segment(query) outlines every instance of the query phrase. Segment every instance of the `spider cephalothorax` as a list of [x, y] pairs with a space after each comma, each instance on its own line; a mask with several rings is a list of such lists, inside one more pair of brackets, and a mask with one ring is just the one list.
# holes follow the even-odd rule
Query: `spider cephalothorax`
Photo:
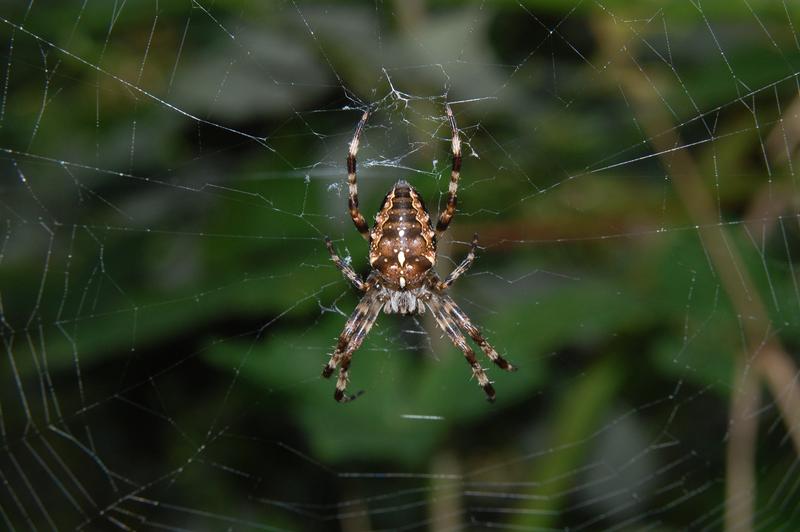
[[474, 260], [477, 246], [477, 234], [473, 239], [469, 254], [443, 282], [434, 271], [437, 238], [447, 229], [456, 209], [456, 198], [461, 162], [460, 139], [452, 110], [445, 106], [452, 133], [452, 167], [446, 208], [441, 214], [434, 231], [427, 209], [417, 191], [404, 180], [398, 181], [387, 195], [377, 215], [374, 227], [370, 230], [359, 210], [356, 174], [356, 157], [361, 133], [368, 117], [368, 111], [363, 114], [350, 145], [347, 159], [349, 190], [349, 211], [356, 227], [370, 244], [369, 257], [371, 271], [366, 280], [362, 280], [336, 253], [330, 240], [326, 238], [326, 244], [334, 262], [343, 273], [364, 295], [346, 324], [336, 348], [321, 374], [326, 378], [331, 376], [337, 365], [341, 364], [334, 397], [339, 402], [353, 399], [345, 393], [352, 354], [362, 343], [382, 308], [384, 312], [405, 314], [422, 313], [429, 308], [439, 326], [462, 351], [476, 378], [491, 402], [496, 392], [464, 336], [465, 332], [497, 366], [508, 371], [516, 369], [498, 354], [446, 292], [450, 285], [468, 269]]

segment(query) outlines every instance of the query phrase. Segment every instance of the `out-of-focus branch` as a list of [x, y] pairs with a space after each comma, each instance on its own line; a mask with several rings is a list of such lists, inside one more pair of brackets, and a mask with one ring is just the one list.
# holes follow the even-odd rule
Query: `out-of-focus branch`
[[777, 163], [791, 163], [791, 160], [800, 148], [800, 95], [797, 96], [784, 111], [782, 116], [779, 121], [767, 137], [765, 144], [766, 151], [770, 158]]
[[434, 455], [430, 468], [433, 477], [428, 506], [431, 529], [442, 530], [455, 530], [463, 527], [462, 520], [465, 512], [462, 498], [463, 486], [460, 480], [453, 480], [453, 475], [459, 473], [461, 468], [457, 456], [449, 449]]
[[800, 457], [800, 382], [798, 382], [798, 369], [791, 358], [778, 346], [772, 345], [766, 347], [761, 355], [757, 366], [766, 382], [773, 397], [780, 410], [788, 431], [792, 438], [796, 452]]
[[738, 355], [734, 370], [735, 374], [730, 408], [729, 437], [726, 456], [726, 469], [727, 473], [726, 496], [725, 530], [751, 530], [755, 506], [756, 481], [755, 476], [755, 454], [758, 424], [757, 412], [760, 400], [758, 379], [753, 370], [747, 370], [745, 356]]
[[[703, 183], [702, 176], [688, 150], [679, 148], [684, 144], [651, 82], [635, 64], [635, 54], [628, 48], [639, 41], [631, 40], [629, 30], [617, 22], [605, 21], [595, 25], [598, 41], [651, 144], [661, 159], [675, 189], [693, 222], [698, 225], [700, 237], [722, 285], [741, 319], [747, 351], [737, 355], [731, 403], [730, 426], [730, 439], [727, 451], [727, 483], [726, 530], [751, 530], [752, 524], [755, 483], [754, 455], [756, 443], [759, 375], [765, 380], [779, 407], [798, 454], [800, 456], [800, 394], [791, 376], [797, 375], [797, 369], [792, 360], [775, 339], [763, 342], [770, 337], [771, 325], [764, 305], [724, 225], [719, 222], [712, 197]], [[747, 369], [751, 362], [756, 371]]]
[[[754, 228], [755, 223], [747, 224], [752, 228], [763, 231], [767, 234], [774, 231], [779, 221], [781, 213], [788, 211], [795, 212], [800, 208], [800, 199], [798, 195], [798, 183], [793, 161], [800, 147], [800, 94], [797, 94], [785, 109], [766, 137], [764, 144], [765, 154], [771, 162], [773, 177], [777, 168], [786, 168], [791, 179], [772, 180], [764, 184], [751, 202], [746, 217], [751, 220], [763, 220]], [[784, 107], [779, 98], [778, 107]]]

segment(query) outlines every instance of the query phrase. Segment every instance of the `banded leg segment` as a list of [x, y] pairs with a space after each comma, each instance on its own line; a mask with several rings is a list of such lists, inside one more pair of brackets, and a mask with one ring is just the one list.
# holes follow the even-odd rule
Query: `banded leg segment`
[[349, 378], [349, 367], [351, 363], [353, 351], [350, 351], [343, 356], [334, 394], [334, 399], [338, 402], [348, 402], [353, 400], [359, 396], [360, 392], [354, 395], [347, 395], [345, 392]]
[[366, 221], [359, 209], [356, 168], [356, 156], [358, 151], [361, 133], [370, 113], [366, 110], [356, 128], [353, 138], [350, 143], [347, 159], [347, 163], [349, 194], [349, 209], [350, 215], [357, 229], [365, 239], [369, 240], [369, 229]]
[[456, 326], [455, 322], [448, 318], [447, 313], [442, 301], [434, 294], [428, 302], [428, 305], [438, 325], [448, 336], [454, 345], [462, 351], [467, 362], [472, 369], [473, 374], [486, 395], [488, 401], [493, 402], [495, 399], [495, 391], [484, 370], [479, 363], [472, 348], [468, 345], [466, 340], [461, 332]]
[[348, 280], [360, 291], [366, 291], [368, 286], [354, 270], [340, 258], [336, 252], [330, 239], [326, 235], [325, 242], [331, 256], [332, 261]]
[[440, 236], [448, 227], [455, 213], [457, 201], [457, 195], [458, 183], [460, 176], [460, 170], [462, 161], [461, 144], [458, 130], [453, 113], [449, 105], [446, 105], [446, 112], [452, 131], [452, 164], [451, 175], [448, 190], [448, 196], [445, 209], [440, 215], [436, 228], [437, 236]]
[[518, 369], [500, 355], [482, 334], [480, 330], [473, 324], [469, 318], [448, 295], [441, 295], [442, 305], [447, 315], [461, 327], [476, 343], [488, 358], [496, 365], [502, 369], [510, 372], [514, 372]]
[[322, 372], [322, 376], [327, 378], [331, 376], [337, 365], [341, 364], [334, 397], [339, 402], [349, 401], [355, 397], [345, 395], [348, 378], [349, 365], [353, 354], [360, 346], [373, 325], [383, 305], [384, 301], [379, 292], [373, 291], [367, 291], [346, 323], [344, 329], [340, 335], [336, 348]]
[[447, 277], [444, 281], [440, 281], [435, 285], [435, 289], [438, 291], [446, 290], [450, 286], [471, 267], [475, 259], [475, 254], [478, 243], [478, 236], [475, 232], [471, 245], [470, 251], [466, 257]]

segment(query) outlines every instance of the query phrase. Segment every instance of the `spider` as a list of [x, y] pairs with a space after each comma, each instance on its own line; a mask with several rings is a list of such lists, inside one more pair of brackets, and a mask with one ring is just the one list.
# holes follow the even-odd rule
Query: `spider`
[[337, 346], [323, 370], [322, 376], [328, 379], [340, 364], [334, 397], [337, 402], [348, 402], [356, 397], [345, 393], [353, 353], [359, 348], [375, 321], [381, 309], [386, 313], [415, 314], [430, 309], [437, 324], [463, 353], [474, 375], [490, 402], [495, 400], [495, 390], [464, 336], [469, 335], [492, 362], [506, 371], [516, 371], [515, 367], [498, 354], [468, 317], [447, 294], [448, 289], [474, 262], [478, 239], [475, 233], [467, 257], [442, 281], [434, 270], [437, 240], [447, 229], [455, 213], [457, 191], [462, 159], [459, 133], [452, 111], [446, 104], [446, 113], [452, 132], [452, 165], [446, 207], [440, 215], [434, 232], [429, 213], [417, 191], [403, 179], [396, 182], [384, 199], [371, 231], [359, 210], [356, 170], [356, 158], [361, 134], [370, 112], [365, 111], [350, 142], [347, 163], [349, 190], [349, 211], [356, 228], [369, 243], [369, 261], [371, 270], [365, 281], [338, 256], [329, 237], [325, 241], [333, 262], [353, 285], [364, 294], [339, 337]]

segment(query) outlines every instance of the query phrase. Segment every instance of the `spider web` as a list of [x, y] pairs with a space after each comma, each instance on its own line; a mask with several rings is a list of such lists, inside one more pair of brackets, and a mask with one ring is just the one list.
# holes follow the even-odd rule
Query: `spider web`
[[[0, 520], [7, 529], [147, 530], [666, 529], [797, 529], [800, 522], [800, 395], [798, 390], [800, 213], [796, 168], [800, 137], [800, 9], [790, 2], [649, 2], [634, 6], [612, 1], [327, 4], [315, 2], [114, 1], [31, 2], [0, 9], [0, 163], [3, 169], [0, 242], [0, 329], [5, 353], [0, 378]], [[481, 236], [477, 263], [452, 288], [454, 298], [520, 372], [509, 375], [489, 368], [499, 400], [487, 405], [461, 354], [444, 339], [429, 316], [382, 316], [352, 363], [350, 390], [364, 396], [345, 406], [332, 401], [333, 384], [318, 375], [358, 297], [329, 260], [322, 237], [330, 235], [341, 255], [363, 273], [367, 249], [347, 215], [346, 148], [362, 110], [372, 111], [359, 151], [360, 206], [370, 220], [391, 183], [405, 177], [421, 192], [434, 216], [446, 199], [450, 161], [445, 102], [456, 111], [464, 152], [459, 211], [439, 247], [439, 272], [446, 274], [464, 257], [474, 231]]]

